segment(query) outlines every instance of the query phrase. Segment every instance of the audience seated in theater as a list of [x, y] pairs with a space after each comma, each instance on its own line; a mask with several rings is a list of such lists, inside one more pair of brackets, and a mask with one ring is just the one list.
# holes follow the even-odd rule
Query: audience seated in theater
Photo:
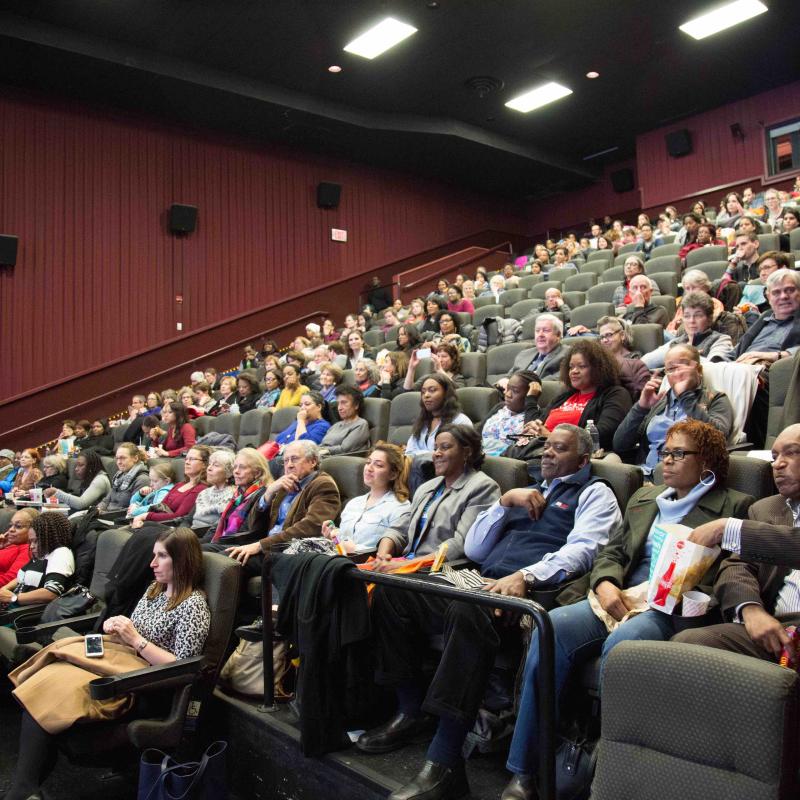
[[476, 294], [474, 282], [466, 278], [461, 286], [461, 289], [464, 299], [472, 303], [473, 305], [473, 312], [469, 312], [474, 314], [474, 301], [477, 295]]
[[43, 489], [52, 487], [57, 489], [66, 490], [68, 481], [67, 472], [67, 461], [65, 457], [59, 454], [52, 454], [45, 457], [42, 461], [42, 467], [43, 477], [37, 482], [36, 487]]
[[371, 358], [373, 354], [373, 350], [364, 344], [363, 335], [360, 331], [355, 331], [348, 334], [347, 345], [347, 359], [345, 369], [353, 369], [358, 361], [367, 358]]
[[296, 417], [287, 428], [280, 432], [274, 441], [282, 449], [291, 442], [303, 439], [307, 439], [319, 444], [330, 427], [330, 424], [323, 416], [325, 402], [319, 392], [310, 391], [302, 395], [299, 402], [299, 410]]
[[247, 370], [253, 370], [260, 366], [260, 360], [256, 348], [253, 344], [246, 344], [243, 349], [243, 357], [239, 364], [238, 368], [240, 371]]
[[636, 245], [635, 252], [640, 253], [646, 262], [651, 258], [653, 249], [658, 245], [658, 241], [654, 235], [654, 230], [651, 223], [649, 221], [641, 223], [639, 227], [640, 233], [640, 238]]
[[699, 269], [691, 269], [684, 273], [681, 281], [684, 295], [676, 299], [677, 308], [673, 319], [667, 324], [665, 331], [668, 336], [675, 336], [680, 332], [682, 323], [682, 310], [681, 305], [683, 296], [691, 292], [702, 292], [712, 297], [713, 311], [712, 329], [731, 336], [732, 341], [737, 342], [745, 327], [742, 319], [733, 314], [726, 312], [723, 303], [712, 295], [712, 284], [706, 273]]
[[717, 291], [717, 297], [722, 288], [729, 282], [734, 281], [742, 284], [758, 276], [759, 244], [758, 236], [754, 233], [738, 233], [735, 238], [735, 250], [728, 260], [728, 267]]
[[326, 362], [321, 367], [317, 384], [319, 392], [327, 403], [331, 403], [335, 400], [337, 388], [341, 385], [343, 378], [343, 370], [331, 362]]
[[368, 449], [370, 437], [369, 424], [362, 416], [364, 408], [364, 396], [359, 389], [349, 386], [339, 386], [336, 392], [336, 401], [338, 421], [329, 427], [319, 443], [321, 455], [335, 455], [355, 453], [362, 453]]
[[[128, 407], [128, 416], [126, 430], [124, 436], [124, 440], [136, 443], [141, 435], [141, 423], [144, 417], [149, 413], [147, 407], [147, 399], [145, 395], [137, 394], [132, 397], [131, 403]], [[68, 456], [70, 454], [69, 449], [65, 450], [60, 440], [59, 445], [62, 455]]]
[[424, 337], [436, 346], [443, 342], [451, 343], [457, 347], [463, 352], [470, 352], [471, 348], [471, 343], [469, 339], [461, 334], [461, 326], [454, 314], [455, 312], [444, 311], [439, 313], [437, 321], [438, 327], [438, 331], [432, 335], [428, 334]]
[[680, 633], [673, 640], [726, 650], [774, 662], [778, 660], [784, 647], [797, 650], [797, 644], [790, 642], [786, 627], [800, 625], [800, 595], [797, 590], [800, 573], [800, 552], [798, 530], [800, 526], [800, 425], [794, 424], [783, 430], [773, 443], [773, 474], [779, 494], [758, 501], [750, 507], [747, 520], [721, 519], [696, 528], [690, 539], [709, 546], [718, 545], [732, 554], [721, 565], [714, 584], [714, 593], [719, 602], [724, 623]]
[[300, 369], [292, 364], [288, 364], [283, 367], [282, 373], [283, 377], [283, 388], [276, 404], [271, 408], [274, 410], [295, 406], [299, 406], [301, 397], [310, 390], [300, 382]]
[[430, 294], [425, 301], [426, 315], [422, 323], [417, 326], [419, 333], [423, 335], [427, 333], [435, 334], [439, 332], [438, 316], [442, 311], [446, 310], [446, 303], [443, 297], [435, 294]]
[[240, 373], [237, 377], [237, 385], [238, 391], [234, 402], [238, 407], [240, 415], [245, 413], [256, 407], [257, 401], [261, 394], [259, 382], [254, 373], [245, 371]]
[[15, 475], [10, 494], [14, 497], [25, 495], [44, 477], [39, 465], [40, 461], [38, 450], [29, 448], [22, 451], [19, 458], [19, 468]]
[[[261, 554], [274, 546], [297, 538], [320, 537], [323, 523], [336, 518], [341, 510], [339, 491], [333, 479], [319, 469], [319, 448], [312, 441], [302, 440], [289, 444], [284, 452], [284, 474], [276, 481], [268, 485], [254, 505], [247, 527], [262, 536], [261, 540], [245, 545], [226, 548], [218, 526], [213, 544], [207, 546], [224, 552], [244, 564], [247, 574], [260, 574], [262, 558]], [[243, 451], [237, 455], [237, 460], [243, 455]]]
[[[561, 340], [564, 328], [562, 321], [557, 317], [545, 313], [537, 316], [534, 328], [534, 347], [522, 350], [516, 357], [511, 368], [508, 373], [509, 378], [514, 372], [524, 370], [534, 372], [542, 379], [549, 378], [559, 372], [562, 360], [569, 351], [568, 347], [562, 345]], [[503, 378], [498, 381], [498, 387], [504, 389], [508, 378]]]
[[781, 233], [781, 218], [783, 207], [778, 190], [771, 188], [764, 193], [765, 212], [764, 221], [772, 226], [773, 232]]
[[75, 479], [69, 483], [69, 491], [62, 491], [52, 487], [44, 490], [43, 495], [45, 499], [55, 496], [58, 503], [67, 506], [74, 511], [85, 510], [99, 503], [111, 490], [111, 483], [99, 455], [93, 449], [80, 452], [75, 461]]
[[117, 470], [112, 479], [110, 491], [97, 506], [99, 512], [114, 511], [125, 509], [130, 505], [133, 495], [149, 484], [149, 479], [145, 456], [135, 445], [129, 442], [122, 442], [117, 448], [115, 459]]
[[[668, 640], [676, 631], [680, 612], [670, 615], [650, 609], [624, 592], [648, 581], [654, 529], [658, 523], [680, 523], [692, 527], [723, 516], [744, 516], [753, 498], [725, 488], [728, 470], [728, 456], [725, 437], [710, 425], [692, 419], [676, 423], [668, 433], [664, 452], [664, 485], [644, 487], [634, 494], [627, 506], [621, 531], [612, 534], [608, 543], [598, 555], [590, 574], [569, 587], [559, 599], [563, 606], [549, 611], [555, 634], [555, 676], [557, 696], [561, 695], [570, 675], [588, 660], [600, 654], [603, 664], [616, 643], [627, 640]], [[518, 790], [514, 797], [532, 797], [538, 763], [539, 738], [536, 687], [539, 659], [538, 637], [534, 635], [526, 663], [521, 701], [507, 766], [515, 775], [510, 787]], [[710, 591], [718, 565], [717, 561], [699, 581], [699, 591]], [[634, 616], [625, 618], [633, 607], [647, 609]]]
[[337, 538], [346, 552], [351, 553], [358, 548], [375, 548], [387, 530], [402, 525], [410, 509], [408, 479], [409, 466], [401, 447], [380, 441], [367, 456], [363, 471], [363, 480], [368, 489], [368, 493], [352, 499], [343, 508], [338, 528], [327, 520], [322, 527], [322, 535], [330, 539]]
[[614, 242], [610, 234], [602, 234], [597, 237], [597, 245], [596, 249], [601, 251], [614, 250]]
[[74, 555], [71, 549], [72, 527], [68, 519], [60, 514], [48, 512], [36, 515], [31, 519], [28, 534], [29, 559], [19, 569], [18, 573], [0, 588], [0, 607], [13, 603], [20, 606], [39, 603], [48, 603], [69, 589], [75, 569]]
[[577, 267], [570, 260], [569, 251], [567, 247], [563, 245], [555, 246], [554, 252], [552, 268], [565, 269], [572, 269], [577, 273]]
[[631, 395], [620, 383], [618, 366], [615, 358], [597, 342], [588, 339], [576, 342], [561, 363], [560, 379], [565, 389], [543, 408], [538, 405], [538, 398], [541, 393], [541, 385], [532, 384], [526, 402], [526, 415], [533, 419], [524, 426], [523, 433], [533, 436], [545, 436], [562, 422], [585, 428], [588, 420], [592, 420], [598, 429], [600, 449], [611, 450], [614, 433], [631, 407]]
[[339, 341], [340, 337], [340, 331], [337, 330], [333, 322], [330, 318], [326, 318], [323, 322], [321, 331], [323, 342], [327, 344], [333, 341]]
[[[484, 695], [494, 657], [502, 641], [509, 642], [513, 629], [492, 610], [436, 597], [377, 586], [373, 596], [372, 615], [377, 651], [377, 683], [394, 688], [397, 695], [397, 714], [385, 724], [361, 735], [356, 746], [368, 753], [383, 753], [405, 745], [429, 729], [426, 714], [435, 714], [440, 720], [422, 771], [394, 796], [398, 797], [458, 797], [468, 790], [461, 750], [466, 734], [471, 728]], [[620, 528], [621, 514], [612, 490], [591, 475], [589, 460], [592, 443], [589, 434], [571, 425], [561, 425], [549, 435], [543, 465], [545, 480], [541, 487], [510, 490], [477, 515], [470, 510], [470, 524], [465, 543], [466, 556], [479, 564], [488, 592], [525, 598], [533, 588], [558, 586], [566, 579], [588, 572], [599, 549]], [[417, 642], [444, 630], [444, 650], [424, 699], [421, 688], [424, 652]], [[415, 496], [414, 507], [419, 514], [419, 502]]]
[[761, 233], [761, 223], [752, 216], [742, 216], [735, 227], [735, 234], [744, 233], [754, 233], [758, 234]]
[[791, 250], [789, 233], [794, 230], [800, 228], [800, 208], [793, 206], [786, 206], [782, 212], [782, 232], [780, 235], [780, 250], [786, 252]]
[[449, 424], [472, 426], [471, 420], [461, 411], [454, 385], [446, 375], [438, 372], [424, 377], [421, 388], [420, 412], [412, 427], [412, 433], [406, 445], [406, 456], [429, 455], [433, 452], [437, 432], [441, 426]]
[[494, 275], [489, 281], [487, 286], [484, 287], [480, 295], [482, 297], [492, 296], [495, 303], [499, 303], [499, 297], [506, 289], [506, 281], [502, 275]]
[[7, 530], [0, 535], [0, 587], [5, 587], [17, 579], [20, 569], [27, 564], [31, 557], [28, 544], [32, 523], [40, 515], [36, 509], [26, 507], [16, 510], [11, 517]]
[[[613, 305], [619, 310], [627, 310], [633, 300], [630, 291], [630, 283], [633, 278], [638, 275], [644, 275], [644, 261], [642, 256], [637, 254], [629, 254], [623, 264], [624, 278], [620, 286], [615, 289], [612, 301]], [[652, 291], [656, 295], [660, 294], [657, 284], [651, 279], [649, 279]]]
[[[89, 450], [94, 450], [101, 456], [114, 454], [114, 439], [111, 433], [106, 419], [94, 419], [86, 429], [85, 420], [79, 421], [76, 426], [76, 439], [74, 445], [76, 450], [84, 451]], [[87, 432], [83, 436], [79, 435], [83, 431]]]
[[[650, 378], [650, 372], [642, 360], [641, 355], [638, 351], [633, 351], [633, 340], [630, 324], [619, 318], [605, 315], [598, 320], [598, 341], [614, 358], [618, 366], [620, 382], [629, 392], [634, 402], [638, 397], [640, 392]], [[589, 332], [586, 328], [583, 332]]]
[[[146, 397], [146, 415], [153, 415], [157, 416], [160, 415], [162, 403], [162, 396], [157, 392], [149, 392]], [[216, 371], [214, 370], [215, 381], [216, 379]], [[208, 369], [205, 373], [208, 374]]]
[[194, 399], [195, 395], [194, 389], [190, 386], [183, 386], [178, 393], [178, 399], [183, 405], [186, 413], [187, 419], [191, 420], [205, 415], [205, 410], [197, 406]]
[[474, 313], [474, 305], [471, 301], [464, 298], [461, 286], [455, 284], [448, 287], [447, 291], [447, 295], [448, 302], [447, 307], [450, 312], [465, 312], [470, 314]]
[[19, 468], [15, 463], [15, 452], [9, 449], [0, 450], [0, 489], [4, 492], [10, 492], [13, 486], [14, 479]]
[[[66, 458], [72, 454], [75, 438], [75, 421], [71, 419], [63, 420], [61, 429], [54, 445], [49, 452], [60, 455]], [[142, 411], [144, 407], [144, 396], [139, 395]], [[0, 477], [2, 477], [2, 472], [0, 469]]]
[[703, 220], [699, 215], [693, 212], [690, 212], [683, 215], [682, 220], [683, 224], [677, 232], [674, 241], [675, 244], [684, 245], [695, 241], [698, 227]]
[[507, 290], [519, 288], [519, 279], [514, 270], [514, 266], [511, 264], [506, 264], [503, 268], [502, 273], [505, 283], [505, 289]]
[[645, 385], [640, 396], [614, 434], [613, 450], [620, 455], [636, 449], [635, 462], [640, 465], [647, 476], [651, 475], [659, 460], [659, 452], [664, 444], [666, 433], [675, 422], [685, 419], [694, 419], [712, 425], [728, 439], [733, 429], [734, 412], [729, 398], [722, 392], [713, 391], [704, 384], [699, 351], [688, 344], [678, 344], [666, 353], [665, 372], [670, 389], [661, 395], [662, 376], [659, 372]]
[[713, 224], [705, 222], [698, 225], [696, 236], [693, 241], [682, 246], [678, 254], [682, 264], [685, 264], [688, 253], [694, 250], [713, 245], [723, 245], [726, 243], [721, 239], [717, 238], [717, 229]]
[[397, 351], [386, 354], [380, 367], [380, 398], [389, 400], [405, 391], [403, 384], [408, 370], [408, 358], [405, 352]]
[[544, 306], [544, 312], [557, 312], [563, 314], [563, 320], [565, 325], [569, 325], [570, 315], [572, 310], [563, 298], [561, 290], [555, 287], [551, 287], [545, 291]]
[[172, 463], [168, 461], [159, 461], [150, 466], [148, 473], [148, 483], [133, 494], [129, 503], [126, 516], [130, 518], [136, 517], [149, 511], [151, 507], [160, 503], [165, 499], [170, 490], [174, 487], [175, 473]]
[[215, 415], [217, 410], [217, 400], [211, 394], [211, 387], [207, 381], [204, 379], [194, 384], [194, 404], [195, 408], [200, 410], [207, 415]]
[[498, 456], [515, 444], [515, 440], [508, 437], [520, 435], [526, 420], [526, 398], [533, 384], [541, 384], [536, 373], [521, 371], [513, 374], [509, 379], [504, 392], [504, 400], [491, 409], [487, 417], [479, 427], [481, 435], [483, 452], [487, 455]]
[[767, 278], [778, 269], [787, 269], [792, 268], [787, 254], [774, 251], [769, 251], [760, 256], [758, 263], [758, 278], [751, 279], [743, 288], [740, 304], [734, 310], [744, 314], [747, 321], [751, 324], [755, 322], [760, 314], [766, 311], [770, 308], [765, 292]]
[[379, 328], [384, 334], [394, 327], [400, 324], [395, 308], [391, 307], [385, 309], [382, 313], [382, 322], [379, 327]]
[[[278, 354], [271, 354], [273, 355], [266, 356], [263, 361], [263, 368], [266, 370], [272, 369], [281, 372], [283, 364]], [[344, 352], [341, 342], [337, 342], [342, 348], [342, 352]]]
[[194, 428], [188, 421], [186, 413], [182, 403], [173, 400], [162, 409], [162, 424], [151, 430], [150, 435], [152, 446], [151, 457], [167, 457], [171, 458], [185, 455], [194, 444], [196, 440], [196, 432]]
[[[426, 316], [425, 301], [421, 298], [417, 297], [412, 300], [409, 305], [409, 312], [406, 318], [405, 323], [413, 326], [424, 321]], [[399, 331], [398, 334], [398, 345], [400, 345], [399, 336]]]
[[396, 349], [409, 355], [416, 347], [420, 346], [421, 338], [415, 324], [407, 323], [399, 327], [397, 332]]
[[736, 192], [730, 192], [725, 198], [724, 203], [725, 209], [721, 213], [717, 215], [716, 223], [719, 228], [735, 228], [738, 221], [746, 212], [742, 205], [740, 195]]
[[141, 528], [146, 521], [154, 522], [164, 522], [179, 519], [192, 513], [196, 503], [197, 497], [206, 487], [206, 470], [209, 460], [211, 449], [204, 445], [196, 445], [190, 449], [186, 455], [184, 465], [184, 482], [178, 483], [171, 489], [162, 502], [148, 511], [135, 517], [131, 524], [131, 528]]
[[197, 495], [195, 506], [190, 515], [186, 520], [186, 524], [193, 529], [209, 529], [215, 530], [223, 513], [235, 495], [236, 489], [231, 483], [233, 471], [235, 455], [233, 451], [223, 448], [218, 448], [211, 451], [206, 471], [206, 482], [208, 486]]
[[669, 321], [667, 310], [662, 306], [658, 306], [651, 303], [653, 292], [651, 281], [646, 275], [637, 275], [631, 279], [629, 287], [631, 302], [626, 308], [623, 318], [632, 324], [660, 324], [663, 328]]
[[[465, 378], [461, 372], [461, 350], [451, 343], [440, 343], [433, 351], [431, 355], [437, 373], [441, 374], [447, 377], [456, 389], [466, 386]], [[406, 374], [404, 380], [404, 388], [408, 391], [412, 390], [417, 391], [421, 390], [424, 377], [415, 381], [416, 368], [420, 361], [419, 351], [415, 350], [411, 354]]]
[[[132, 652], [151, 664], [163, 664], [201, 654], [210, 625], [210, 614], [202, 586], [202, 558], [199, 544], [193, 532], [182, 528], [162, 532], [154, 545], [152, 566], [155, 579], [129, 618], [122, 616], [109, 616], [102, 625], [108, 642], [106, 652], [111, 652], [110, 643], [126, 645], [132, 655], [126, 657], [117, 652], [129, 669], [134, 669], [137, 661]], [[82, 693], [86, 692], [85, 683], [96, 675], [66, 661], [54, 660], [46, 650], [9, 677], [17, 687], [15, 694], [23, 708], [19, 752], [12, 784], [6, 798], [40, 797], [39, 788], [55, 766], [57, 759], [56, 733], [67, 729], [76, 721], [86, 722]], [[131, 713], [129, 706], [115, 701], [92, 701], [95, 719], [112, 719]], [[51, 713], [52, 706], [58, 706], [59, 712]]]
[[219, 386], [220, 397], [218, 400], [219, 413], [227, 413], [231, 411], [231, 407], [236, 406], [237, 390], [237, 385], [236, 380], [233, 376], [225, 375], [220, 379]]
[[681, 302], [682, 318], [681, 332], [673, 339], [642, 357], [643, 361], [649, 369], [655, 369], [663, 366], [666, 353], [673, 347], [683, 344], [689, 344], [696, 348], [702, 358], [711, 361], [728, 361], [733, 359], [734, 345], [730, 336], [716, 331], [712, 327], [714, 308], [712, 298], [706, 293], [699, 291], [684, 294]]
[[329, 348], [327, 344], [321, 343], [313, 349], [311, 360], [307, 362], [306, 366], [309, 374], [313, 380], [318, 379], [319, 373], [323, 365], [329, 362]]
[[355, 364], [353, 368], [356, 385], [365, 397], [378, 396], [380, 392], [379, 381], [380, 383], [380, 373], [374, 360], [370, 359], [360, 359]]

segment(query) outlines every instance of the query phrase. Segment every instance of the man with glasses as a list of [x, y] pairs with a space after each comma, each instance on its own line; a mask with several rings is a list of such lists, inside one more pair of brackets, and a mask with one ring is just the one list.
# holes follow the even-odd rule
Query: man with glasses
[[642, 274], [633, 276], [629, 284], [629, 293], [632, 301], [627, 307], [623, 318], [631, 324], [658, 324], [665, 328], [669, 321], [668, 313], [665, 308], [651, 303], [653, 292], [650, 278]]

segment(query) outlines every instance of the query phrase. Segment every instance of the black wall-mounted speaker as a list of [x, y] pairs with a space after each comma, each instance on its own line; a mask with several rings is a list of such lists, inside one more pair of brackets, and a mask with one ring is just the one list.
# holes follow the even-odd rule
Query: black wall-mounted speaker
[[629, 168], [625, 168], [611, 173], [611, 180], [614, 191], [618, 193], [621, 193], [633, 190], [635, 188], [634, 175], [633, 170]]
[[14, 266], [16, 263], [18, 247], [18, 237], [10, 235], [0, 235], [0, 265], [7, 266]]
[[195, 206], [180, 204], [174, 204], [170, 207], [169, 218], [169, 225], [171, 233], [191, 233], [195, 231], [197, 220], [198, 208]]
[[341, 184], [326, 182], [320, 182], [317, 187], [317, 204], [319, 208], [326, 208], [330, 209], [338, 207], [340, 201], [341, 189]]
[[672, 157], [676, 158], [690, 154], [692, 150], [691, 133], [686, 129], [682, 129], [671, 132], [665, 136], [665, 140], [668, 154]]

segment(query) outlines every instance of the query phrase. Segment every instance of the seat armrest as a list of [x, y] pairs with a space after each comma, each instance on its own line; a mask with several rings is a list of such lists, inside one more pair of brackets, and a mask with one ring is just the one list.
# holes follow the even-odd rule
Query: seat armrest
[[105, 511], [98, 515], [98, 518], [103, 521], [108, 521], [117, 522], [126, 518], [127, 513], [127, 509], [117, 509], [109, 511]]
[[156, 665], [125, 673], [98, 678], [89, 683], [92, 700], [105, 700], [140, 691], [149, 691], [189, 684], [193, 682], [201, 670], [205, 659], [200, 655], [161, 665]]
[[13, 626], [16, 619], [23, 616], [36, 614], [41, 615], [47, 606], [47, 603], [39, 603], [19, 606], [0, 612], [0, 625], [9, 625]]
[[243, 531], [237, 534], [228, 536], [222, 538], [217, 542], [232, 547], [236, 547], [258, 541], [265, 536], [262, 533], [253, 531]]
[[47, 623], [32, 624], [18, 629], [16, 633], [18, 644], [33, 643], [39, 641], [42, 637], [53, 633], [60, 628], [69, 627], [78, 633], [89, 632], [93, 630], [96, 623], [100, 616], [100, 611], [96, 613], [81, 615]]

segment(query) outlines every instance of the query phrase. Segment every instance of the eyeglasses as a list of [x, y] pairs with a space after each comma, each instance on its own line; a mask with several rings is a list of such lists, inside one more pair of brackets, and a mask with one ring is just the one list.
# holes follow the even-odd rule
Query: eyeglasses
[[672, 450], [666, 449], [659, 449], [658, 454], [659, 460], [664, 461], [668, 458], [672, 458], [672, 460], [676, 462], [683, 461], [687, 455], [695, 455], [699, 453], [699, 451], [687, 450], [677, 448]]
[[599, 341], [603, 342], [604, 341], [609, 341], [615, 336], [621, 333], [623, 331], [614, 331], [616, 332], [603, 334], [599, 336]]

